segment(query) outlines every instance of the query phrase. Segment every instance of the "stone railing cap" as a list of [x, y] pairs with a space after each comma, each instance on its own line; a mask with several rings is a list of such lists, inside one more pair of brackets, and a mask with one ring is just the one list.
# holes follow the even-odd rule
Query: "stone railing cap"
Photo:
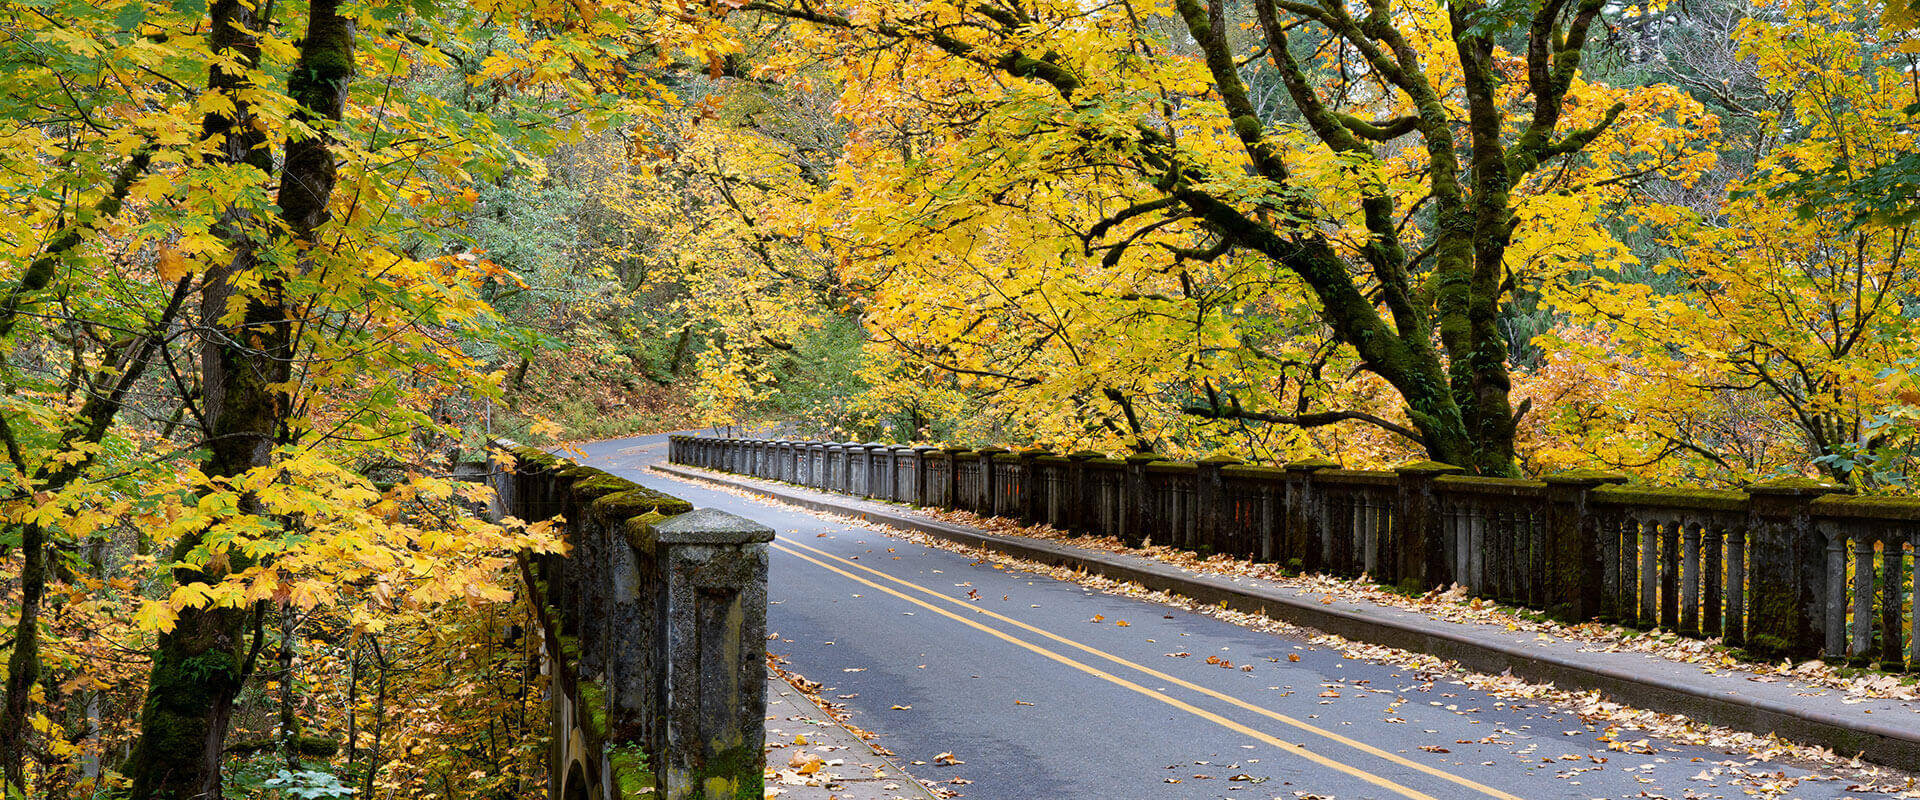
[[1130, 453], [1124, 459], [1125, 462], [1131, 464], [1167, 460], [1164, 456], [1154, 453]]
[[662, 544], [691, 544], [730, 545], [771, 542], [775, 535], [773, 529], [751, 520], [716, 509], [700, 508], [650, 525], [653, 540]]
[[1393, 467], [1393, 472], [1404, 475], [1429, 475], [1452, 474], [1464, 472], [1464, 468], [1432, 460], [1418, 460]]
[[978, 455], [997, 455], [1003, 453], [1011, 452], [1005, 448], [993, 446], [987, 446], [974, 451]]
[[1624, 484], [1630, 482], [1630, 476], [1610, 471], [1590, 469], [1569, 469], [1551, 473], [1541, 476], [1540, 480], [1552, 485], [1583, 485]]
[[1201, 466], [1226, 466], [1237, 465], [1245, 463], [1243, 460], [1229, 456], [1210, 456], [1204, 458], [1196, 459], [1194, 463]]
[[1314, 458], [1295, 461], [1283, 465], [1285, 469], [1293, 471], [1310, 471], [1322, 469], [1335, 469], [1340, 467], [1338, 462], [1322, 458]]
[[1750, 484], [1742, 488], [1751, 495], [1788, 496], [1816, 496], [1824, 494], [1852, 494], [1854, 489], [1849, 486], [1829, 483], [1812, 478], [1798, 477], [1786, 477]]

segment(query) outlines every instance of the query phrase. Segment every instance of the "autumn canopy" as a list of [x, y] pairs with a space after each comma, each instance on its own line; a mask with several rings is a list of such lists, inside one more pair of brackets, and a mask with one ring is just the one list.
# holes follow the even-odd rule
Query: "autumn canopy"
[[595, 0], [13, 0], [0, 15], [0, 630], [0, 760], [7, 796], [185, 798], [217, 791], [290, 797], [521, 796], [544, 790], [541, 701], [515, 555], [562, 548], [546, 523], [484, 520], [456, 465], [488, 463], [489, 436], [540, 442], [779, 420], [824, 438], [1291, 460], [1323, 456], [1361, 467], [1429, 459], [1500, 477], [1599, 467], [1658, 482], [1713, 486], [1805, 474], [1875, 492], [1912, 492], [1920, 415], [1920, 275], [1910, 257], [1920, 206], [1920, 29], [1904, 4], [1763, 0], [1689, 2], [1344, 0]]

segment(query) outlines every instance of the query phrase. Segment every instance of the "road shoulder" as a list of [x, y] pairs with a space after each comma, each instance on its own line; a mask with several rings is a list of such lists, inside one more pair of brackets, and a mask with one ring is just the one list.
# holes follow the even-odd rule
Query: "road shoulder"
[[[836, 720], [814, 700], [771, 670], [767, 671], [767, 707], [765, 725], [768, 797], [783, 800], [935, 800], [936, 796], [893, 763], [890, 759], [875, 752], [864, 740]], [[820, 762], [816, 771], [807, 772], [803, 765], [816, 758]]]

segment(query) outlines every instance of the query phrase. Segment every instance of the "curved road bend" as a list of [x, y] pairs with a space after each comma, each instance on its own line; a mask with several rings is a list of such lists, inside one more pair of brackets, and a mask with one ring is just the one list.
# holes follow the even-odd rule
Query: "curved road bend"
[[[658, 489], [775, 527], [770, 574], [769, 649], [786, 657], [793, 670], [828, 687], [822, 693], [848, 706], [852, 723], [874, 732], [921, 779], [971, 781], [946, 785], [970, 799], [1009, 800], [1032, 798], [1322, 798], [1357, 799], [1742, 798], [1777, 772], [1791, 779], [1807, 772], [1703, 748], [1654, 742], [1652, 755], [1609, 750], [1594, 727], [1553, 704], [1505, 701], [1453, 682], [1341, 655], [1294, 638], [1249, 630], [1213, 618], [1026, 573], [1011, 573], [960, 555], [647, 472], [645, 466], [665, 459], [664, 434], [584, 445], [582, 460]], [[1864, 798], [1842, 781], [1803, 781], [1774, 798]], [[943, 752], [964, 763], [935, 764]]]

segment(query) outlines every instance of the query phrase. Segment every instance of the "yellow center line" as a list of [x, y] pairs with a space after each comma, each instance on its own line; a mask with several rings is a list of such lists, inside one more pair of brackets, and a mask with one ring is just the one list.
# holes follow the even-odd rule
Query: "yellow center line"
[[804, 549], [820, 556], [893, 581], [994, 619], [1141, 672], [1154, 678], [1264, 716], [1401, 766], [1433, 776], [1500, 800], [1524, 800], [1517, 796], [1435, 767], [1418, 762], [1298, 719], [1191, 682], [972, 604], [875, 569], [842, 558], [799, 542], [784, 541], [784, 544]]
[[[1414, 800], [1439, 800], [1433, 796], [1311, 751], [1302, 745], [1284, 740], [1098, 669], [1059, 653], [1020, 639], [997, 629], [857, 575], [775, 543], [773, 548], [838, 574], [876, 590], [884, 592], [972, 627], [1040, 655], [1159, 701], [1315, 763], [1347, 774]], [[822, 552], [828, 558], [838, 558]]]

